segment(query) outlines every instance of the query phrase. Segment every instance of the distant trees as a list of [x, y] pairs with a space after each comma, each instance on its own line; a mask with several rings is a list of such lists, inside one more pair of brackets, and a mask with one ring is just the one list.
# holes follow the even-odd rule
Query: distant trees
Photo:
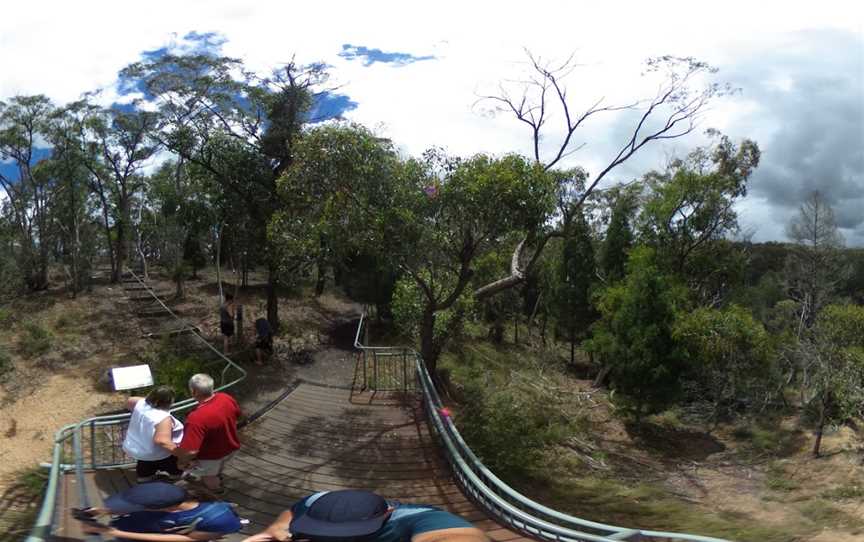
[[13, 162], [18, 172], [17, 179], [0, 174], [0, 183], [8, 199], [7, 210], [17, 233], [16, 237], [19, 244], [18, 261], [27, 288], [31, 290], [42, 290], [48, 287], [48, 265], [51, 248], [50, 221], [50, 211], [51, 177], [37, 168], [39, 139], [45, 137], [49, 119], [54, 107], [45, 95], [30, 96], [16, 96], [7, 103], [0, 102], [0, 160]]
[[673, 159], [664, 172], [650, 172], [644, 179], [649, 192], [640, 215], [640, 232], [642, 241], [655, 247], [660, 261], [669, 272], [679, 275], [687, 281], [703, 302], [717, 304], [733, 282], [740, 281], [742, 258], [726, 240], [739, 229], [734, 205], [746, 194], [748, 179], [759, 163], [760, 151], [756, 143], [745, 139], [738, 145], [715, 131], [708, 133], [718, 141], [710, 147], [700, 147], [689, 153], [685, 159]]
[[274, 329], [279, 329], [278, 296], [280, 261], [294, 255], [280, 255], [276, 244], [267, 236], [267, 228], [281, 204], [276, 180], [293, 164], [294, 146], [308, 117], [316, 90], [328, 80], [324, 64], [299, 65], [293, 61], [277, 69], [268, 77], [260, 77], [245, 69], [240, 60], [206, 55], [166, 55], [156, 60], [132, 64], [123, 70], [122, 76], [130, 81], [139, 81], [150, 100], [158, 106], [160, 115], [153, 137], [164, 147], [208, 174], [222, 187], [228, 197], [237, 200], [245, 213], [248, 226], [262, 248], [262, 257], [268, 269], [267, 298], [267, 317]]
[[787, 235], [794, 244], [786, 263], [786, 274], [790, 296], [800, 304], [800, 324], [807, 328], [812, 326], [821, 310], [829, 301], [847, 274], [847, 269], [840, 251], [844, 244], [843, 238], [839, 233], [832, 208], [825, 201], [820, 192], [812, 192], [800, 208], [798, 215], [791, 220], [787, 228]]

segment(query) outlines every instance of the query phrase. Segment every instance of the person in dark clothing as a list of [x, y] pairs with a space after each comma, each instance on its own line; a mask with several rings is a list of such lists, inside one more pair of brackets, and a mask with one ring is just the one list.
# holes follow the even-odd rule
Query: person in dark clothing
[[[227, 534], [239, 532], [243, 523], [229, 503], [221, 502], [203, 502], [193, 499], [183, 488], [164, 482], [151, 482], [134, 486], [106, 498], [104, 508], [73, 509], [73, 517], [83, 522], [82, 529], [85, 533], [103, 535], [119, 541], [164, 541], [168, 542], [216, 540]], [[114, 516], [108, 525], [100, 524], [96, 518], [103, 515]]]
[[236, 316], [236, 308], [234, 302], [234, 296], [230, 293], [225, 293], [225, 301], [220, 307], [220, 330], [223, 337], [223, 350], [226, 355], [229, 351], [230, 338], [234, 335], [235, 331], [234, 321]]
[[273, 351], [273, 340], [272, 331], [269, 322], [266, 318], [260, 318], [255, 321], [256, 338], [255, 347], [257, 365], [263, 365], [263, 361], [265, 354], [272, 355]]

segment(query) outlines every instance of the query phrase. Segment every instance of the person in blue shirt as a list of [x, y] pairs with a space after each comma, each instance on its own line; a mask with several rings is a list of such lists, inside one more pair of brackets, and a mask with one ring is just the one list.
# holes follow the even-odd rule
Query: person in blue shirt
[[247, 538], [242, 542], [298, 541], [321, 542], [489, 542], [485, 534], [463, 518], [435, 507], [421, 504], [404, 504], [387, 500], [372, 492], [364, 490], [339, 490], [312, 494], [295, 503], [290, 510], [285, 511], [263, 532]]
[[[186, 542], [216, 540], [227, 534], [238, 532], [242, 527], [242, 522], [229, 504], [224, 502], [200, 502], [190, 498], [185, 489], [166, 482], [151, 482], [133, 486], [106, 499], [104, 508], [90, 508], [82, 510], [75, 510], [73, 516], [83, 522], [82, 529], [85, 533], [101, 535], [123, 541], [168, 542]], [[108, 526], [100, 523], [96, 519], [99, 515], [114, 515]]]

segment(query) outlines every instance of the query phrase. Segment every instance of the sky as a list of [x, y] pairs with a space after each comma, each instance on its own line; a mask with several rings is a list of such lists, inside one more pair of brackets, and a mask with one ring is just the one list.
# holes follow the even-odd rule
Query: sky
[[[762, 162], [751, 178], [747, 197], [737, 206], [741, 227], [757, 241], [785, 240], [784, 228], [808, 194], [818, 189], [833, 207], [848, 246], [864, 245], [864, 2], [831, 0], [800, 2], [708, 1], [602, 2], [557, 1], [509, 2], [329, 2], [154, 0], [147, 2], [32, 0], [4, 4], [0, 25], [0, 100], [23, 94], [46, 94], [58, 105], [77, 99], [85, 92], [101, 89], [105, 103], [130, 99], [118, 89], [118, 73], [125, 65], [160, 53], [202, 50], [243, 59], [248, 68], [264, 73], [293, 59], [303, 63], [321, 61], [329, 66], [332, 90], [321, 110], [365, 125], [412, 156], [437, 145], [456, 155], [517, 152], [530, 155], [532, 139], [525, 125], [506, 114], [494, 113], [481, 96], [496, 94], [501, 83], [526, 77], [526, 50], [546, 61], [559, 62], [573, 55], [579, 67], [565, 80], [572, 109], [581, 110], [602, 98], [611, 106], [652, 96], [656, 83], [641, 75], [646, 58], [661, 55], [692, 56], [719, 68], [712, 81], [731, 84], [741, 91], [714, 101], [693, 135], [648, 146], [605, 178], [603, 186], [632, 180], [707, 141], [701, 128], [717, 128], [734, 140], [755, 139], [762, 151]], [[634, 124], [627, 112], [594, 116], [573, 138], [581, 147], [563, 166], [580, 165], [595, 175], [612, 159]], [[554, 152], [562, 134], [561, 115], [550, 117], [541, 152], [545, 157]]]

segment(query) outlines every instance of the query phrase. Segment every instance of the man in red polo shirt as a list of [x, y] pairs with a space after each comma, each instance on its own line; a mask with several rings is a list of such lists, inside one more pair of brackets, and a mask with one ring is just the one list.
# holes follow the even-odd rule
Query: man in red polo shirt
[[205, 487], [213, 491], [221, 491], [221, 473], [225, 462], [240, 446], [237, 431], [237, 420], [240, 415], [240, 409], [236, 401], [230, 395], [220, 392], [214, 393], [214, 381], [208, 374], [196, 374], [189, 379], [189, 391], [199, 404], [186, 418], [183, 438], [173, 453], [178, 456], [178, 465], [192, 475], [200, 478]]

